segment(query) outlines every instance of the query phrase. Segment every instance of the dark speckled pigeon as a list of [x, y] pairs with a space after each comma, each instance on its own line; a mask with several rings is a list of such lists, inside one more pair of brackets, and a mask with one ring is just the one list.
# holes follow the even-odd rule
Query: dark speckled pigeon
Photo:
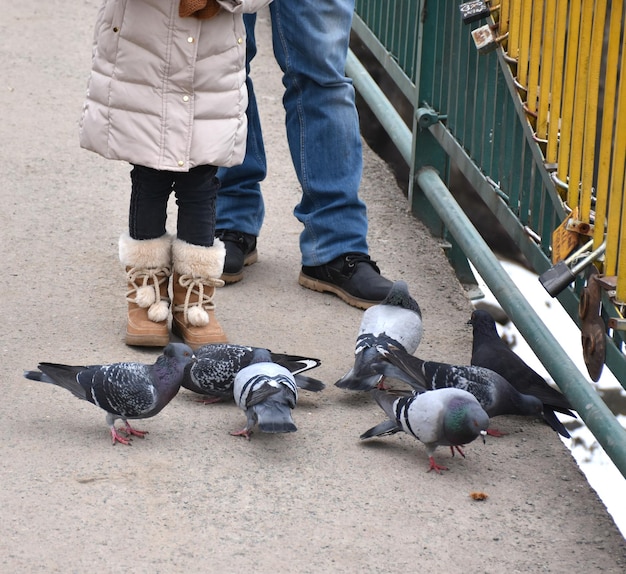
[[[431, 361], [425, 361], [393, 346], [383, 349], [380, 353], [397, 368], [394, 377], [405, 382], [418, 391], [446, 388], [458, 388], [469, 392], [476, 397], [480, 404], [490, 417], [504, 415], [541, 416], [543, 409], [542, 401], [531, 395], [525, 395], [516, 390], [509, 382], [496, 372], [486, 368], [475, 366], [460, 366]], [[502, 434], [492, 428], [488, 433], [497, 436]]]
[[[113, 445], [116, 441], [128, 445], [132, 435], [142, 437], [147, 433], [136, 429], [129, 424], [128, 419], [148, 418], [157, 414], [172, 400], [179, 390], [185, 366], [195, 359], [191, 348], [181, 343], [169, 343], [154, 364], [123, 362], [106, 365], [74, 366], [44, 362], [38, 365], [39, 371], [25, 371], [24, 375], [27, 379], [49, 383], [65, 388], [79, 398], [91, 402], [107, 412], [106, 419], [110, 429]], [[125, 424], [125, 429], [120, 430], [128, 436], [121, 436], [114, 424], [116, 419], [121, 419]]]
[[472, 394], [460, 389], [448, 388], [399, 397], [387, 392], [376, 389], [371, 391], [376, 401], [387, 415], [388, 419], [363, 433], [360, 438], [365, 439], [404, 431], [418, 439], [425, 445], [429, 459], [429, 471], [434, 470], [438, 473], [449, 468], [437, 464], [434, 459], [434, 452], [438, 446], [450, 446], [453, 456], [455, 448], [464, 457], [461, 446], [470, 442], [480, 436], [484, 439], [489, 423], [489, 417]]
[[486, 310], [474, 310], [469, 322], [473, 325], [473, 342], [471, 364], [491, 369], [501, 375], [515, 388], [521, 393], [536, 396], [543, 404], [543, 412], [544, 420], [555, 430], [564, 437], [569, 438], [570, 434], [556, 416], [554, 410], [570, 416], [576, 417], [569, 402], [565, 396], [556, 389], [552, 387], [537, 373], [530, 367], [502, 340], [497, 331], [494, 319]]
[[271, 354], [265, 349], [256, 348], [253, 353], [253, 358], [249, 365], [245, 367], [235, 376], [234, 389], [234, 398], [237, 405], [246, 413], [247, 421], [246, 425], [242, 430], [231, 432], [235, 436], [244, 436], [249, 439], [253, 428], [257, 424], [260, 431], [267, 433], [285, 433], [297, 431], [290, 412], [296, 407], [298, 389], [294, 377], [286, 368], [271, 361]]
[[[201, 347], [195, 351], [196, 361], [187, 366], [182, 384], [184, 388], [208, 397], [204, 402], [210, 403], [233, 398], [233, 387], [235, 376], [241, 369], [249, 365], [252, 360], [256, 347], [232, 344], [209, 344]], [[301, 374], [303, 372], [318, 367], [322, 362], [318, 359], [301, 356], [270, 352], [270, 360], [285, 367], [295, 376], [295, 380], [298, 387], [307, 390], [317, 392], [325, 388], [324, 384], [318, 380]]]
[[417, 348], [421, 340], [423, 332], [421, 311], [418, 304], [409, 293], [407, 284], [403, 281], [395, 281], [387, 296], [382, 302], [367, 309], [363, 314], [356, 342], [354, 366], [334, 384], [338, 387], [353, 390], [369, 390], [383, 384], [384, 369], [388, 364], [379, 354], [378, 347], [384, 348], [388, 345], [392, 344], [412, 354]]

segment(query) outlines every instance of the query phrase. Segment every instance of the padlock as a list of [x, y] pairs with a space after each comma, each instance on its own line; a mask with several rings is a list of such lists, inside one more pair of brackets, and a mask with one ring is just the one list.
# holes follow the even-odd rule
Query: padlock
[[476, 29], [471, 32], [474, 42], [479, 53], [484, 54], [494, 51], [499, 45], [509, 34], [506, 34], [498, 37], [494, 31], [494, 25], [487, 24]]
[[463, 24], [469, 24], [485, 18], [490, 14], [491, 10], [488, 4], [483, 0], [472, 0], [464, 3], [459, 6], [462, 18]]
[[588, 246], [592, 244], [593, 240], [567, 259], [559, 262], [539, 276], [539, 280], [550, 296], [555, 297], [571, 283], [572, 283], [577, 275], [604, 254], [606, 247], [606, 242], [602, 243], [599, 247], [577, 263], [570, 269], [568, 263], [580, 256]]
[[574, 281], [575, 275], [564, 261], [560, 261], [541, 275], [539, 277], [540, 282], [551, 297], [555, 297], [565, 289], [568, 285]]

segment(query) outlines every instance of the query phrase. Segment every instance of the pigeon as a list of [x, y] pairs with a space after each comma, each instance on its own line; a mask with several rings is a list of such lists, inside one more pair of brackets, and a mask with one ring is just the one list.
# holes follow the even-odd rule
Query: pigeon
[[515, 353], [507, 345], [498, 334], [494, 319], [486, 310], [474, 310], [469, 322], [473, 327], [473, 340], [471, 364], [491, 369], [502, 376], [516, 389], [521, 393], [537, 397], [543, 404], [543, 418], [553, 429], [566, 438], [570, 438], [570, 434], [556, 416], [554, 410], [570, 416], [577, 417], [572, 411], [572, 406], [564, 395], [552, 387], [537, 373], [531, 368]]
[[382, 386], [385, 368], [388, 364], [381, 356], [378, 349], [393, 345], [402, 349], [411, 354], [415, 352], [422, 338], [423, 330], [421, 310], [418, 304], [409, 293], [407, 284], [403, 281], [395, 281], [385, 299], [379, 304], [373, 306], [364, 311], [356, 341], [354, 366], [334, 384], [338, 387], [351, 390], [369, 390], [378, 386]]
[[242, 430], [230, 432], [234, 436], [243, 436], [249, 439], [254, 426], [258, 425], [259, 431], [267, 433], [282, 433], [295, 432], [297, 428], [292, 418], [291, 411], [296, 407], [298, 389], [294, 376], [288, 369], [272, 361], [270, 352], [266, 349], [258, 348], [253, 351], [253, 356], [250, 364], [242, 369], [236, 374], [234, 382], [234, 399], [236, 403], [246, 414], [247, 420], [246, 425]]
[[429, 459], [429, 471], [434, 470], [440, 474], [442, 470], [448, 470], [447, 467], [437, 464], [434, 459], [435, 449], [441, 445], [450, 446], [453, 456], [455, 447], [464, 458], [464, 454], [460, 447], [481, 436], [484, 442], [487, 429], [489, 425], [489, 417], [472, 394], [464, 390], [453, 388], [447, 388], [398, 397], [376, 388], [371, 391], [376, 401], [389, 418], [385, 421], [368, 430], [361, 435], [360, 440], [404, 431], [421, 441], [426, 447]]
[[[230, 344], [207, 344], [195, 350], [196, 361], [188, 365], [185, 370], [182, 386], [187, 389], [210, 398], [204, 399], [205, 404], [233, 398], [233, 387], [235, 376], [241, 369], [249, 365], [252, 360], [254, 352], [258, 347]], [[322, 362], [318, 359], [294, 355], [270, 352], [270, 360], [287, 368], [294, 376], [296, 383], [300, 388], [315, 392], [323, 390], [326, 386], [320, 381], [300, 373], [318, 367]]]
[[[123, 362], [105, 365], [75, 366], [44, 362], [38, 365], [39, 370], [25, 371], [24, 376], [30, 380], [49, 383], [65, 388], [79, 398], [90, 402], [107, 412], [106, 420], [110, 430], [113, 445], [118, 442], [129, 446], [132, 436], [144, 437], [147, 432], [136, 429], [131, 426], [127, 419], [149, 418], [159, 413], [177, 394], [181, 385], [185, 366], [194, 360], [193, 350], [183, 343], [169, 343], [154, 364]], [[120, 418], [125, 424], [125, 430], [116, 429], [114, 422]], [[122, 436], [118, 432], [123, 432], [126, 436]]]
[[[521, 394], [502, 376], [487, 368], [475, 366], [460, 366], [434, 361], [425, 361], [394, 346], [381, 350], [381, 354], [398, 369], [395, 378], [402, 380], [418, 391], [431, 390], [442, 388], [457, 388], [470, 392], [478, 401], [490, 418], [501, 415], [541, 416], [543, 412], [543, 403], [536, 396]], [[491, 428], [487, 433], [496, 436], [502, 436], [500, 432]]]

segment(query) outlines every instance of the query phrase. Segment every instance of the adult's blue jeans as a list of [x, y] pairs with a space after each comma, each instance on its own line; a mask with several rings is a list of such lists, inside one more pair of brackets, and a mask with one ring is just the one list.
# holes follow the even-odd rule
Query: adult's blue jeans
[[[345, 65], [355, 0], [274, 0], [270, 6], [274, 55], [283, 73], [287, 139], [292, 159], [302, 190], [301, 201], [295, 206], [294, 215], [305, 226], [299, 239], [303, 265], [314, 266], [324, 264], [344, 253], [355, 252], [368, 253], [366, 207], [358, 195], [362, 172], [362, 149], [354, 90], [351, 80], [345, 76]], [[247, 76], [249, 95], [247, 153], [242, 165], [217, 171], [221, 184], [217, 204], [217, 228], [235, 230], [258, 236], [263, 222], [264, 205], [259, 182], [264, 179], [267, 169], [265, 153], [253, 83]], [[254, 30], [256, 15], [245, 15], [248, 65], [256, 53]]]

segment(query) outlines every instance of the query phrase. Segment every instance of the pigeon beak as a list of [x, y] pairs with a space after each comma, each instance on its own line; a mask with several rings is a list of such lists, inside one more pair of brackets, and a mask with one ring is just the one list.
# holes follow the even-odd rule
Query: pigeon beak
[[485, 438], [487, 434], [488, 433], [484, 430], [482, 430], [481, 429], [480, 434], [482, 438], [483, 444], [486, 444]]

